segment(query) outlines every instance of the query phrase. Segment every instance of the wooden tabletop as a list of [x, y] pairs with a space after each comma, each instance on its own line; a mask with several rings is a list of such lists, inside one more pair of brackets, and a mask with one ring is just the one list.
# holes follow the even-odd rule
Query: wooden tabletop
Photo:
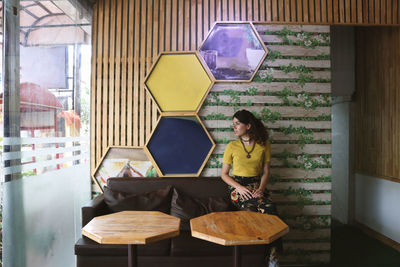
[[83, 235], [101, 244], [146, 244], [179, 235], [180, 219], [157, 211], [125, 211], [93, 218], [82, 230]]
[[237, 211], [233, 212], [215, 212], [199, 217], [190, 220], [191, 230], [192, 236], [201, 239], [222, 245], [228, 246], [235, 245], [268, 244], [289, 232], [289, 227], [281, 220], [277, 216], [247, 211]]

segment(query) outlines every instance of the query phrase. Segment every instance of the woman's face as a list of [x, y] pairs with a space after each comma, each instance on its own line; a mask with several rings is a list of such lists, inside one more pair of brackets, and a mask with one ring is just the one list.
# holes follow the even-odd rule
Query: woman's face
[[240, 122], [237, 118], [233, 118], [233, 127], [234, 133], [237, 137], [241, 137], [247, 134], [247, 132], [250, 128], [250, 124], [245, 124]]

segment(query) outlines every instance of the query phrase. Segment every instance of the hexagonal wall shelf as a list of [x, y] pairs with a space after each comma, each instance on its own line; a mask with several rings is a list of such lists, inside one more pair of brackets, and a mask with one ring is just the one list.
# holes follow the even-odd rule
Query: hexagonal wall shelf
[[152, 162], [150, 161], [142, 147], [119, 147], [113, 146], [107, 148], [107, 150], [96, 168], [92, 176], [96, 183], [100, 188], [102, 192], [104, 187], [107, 183], [107, 179], [111, 177], [153, 177], [157, 176], [156, 170], [153, 166]]
[[145, 148], [146, 151], [154, 163], [160, 176], [199, 176], [205, 164], [213, 151], [215, 144], [200, 119], [195, 113], [191, 115], [177, 116], [170, 116], [162, 115]]
[[213, 82], [206, 68], [201, 64], [200, 60], [195, 52], [181, 52], [177, 53], [161, 53], [145, 80], [145, 85], [162, 112], [197, 112], [200, 108], [202, 103], [213, 84]]
[[248, 82], [252, 80], [255, 74], [265, 58], [268, 51], [251, 22], [219, 22], [214, 25], [199, 50], [201, 56], [204, 60], [217, 82], [240, 81]]

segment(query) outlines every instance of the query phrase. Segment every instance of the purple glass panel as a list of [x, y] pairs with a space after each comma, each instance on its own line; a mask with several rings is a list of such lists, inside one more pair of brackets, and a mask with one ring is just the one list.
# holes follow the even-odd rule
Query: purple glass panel
[[253, 75], [257, 70], [257, 67], [266, 53], [256, 34], [249, 23], [238, 24], [220, 23], [214, 26], [205, 42], [200, 49], [200, 53], [216, 80], [250, 80]]

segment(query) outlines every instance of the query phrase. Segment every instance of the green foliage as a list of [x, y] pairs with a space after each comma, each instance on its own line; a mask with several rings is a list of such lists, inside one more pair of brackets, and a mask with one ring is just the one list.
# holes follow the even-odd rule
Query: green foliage
[[308, 137], [301, 135], [299, 137], [298, 143], [297, 143], [301, 149], [303, 149], [305, 145], [306, 144], [310, 144], [314, 143], [314, 141], [313, 137]]
[[248, 88], [245, 92], [246, 96], [247, 95], [253, 96], [258, 95], [258, 89], [254, 87], [250, 87], [252, 88]]
[[312, 191], [304, 189], [304, 188], [293, 189], [293, 188], [289, 186], [290, 187], [282, 192], [284, 196], [288, 196], [292, 195], [305, 197], [309, 196], [309, 197], [313, 195]]
[[264, 94], [264, 95], [269, 96], [275, 95], [275, 93], [268, 90], [266, 90]]
[[[316, 117], [296, 117], [284, 118], [284, 120], [289, 120], [306, 121], [331, 121], [331, 115], [328, 115], [324, 114]], [[330, 132], [330, 130], [327, 130], [327, 132]]]
[[284, 44], [292, 45], [296, 44], [292, 41], [294, 40], [289, 39], [288, 36], [293, 36], [294, 34], [294, 32], [293, 32], [286, 27], [284, 27], [281, 31], [277, 31], [273, 34], [279, 35], [282, 39]]
[[328, 46], [330, 41], [329, 40], [329, 34], [323, 33], [317, 34], [319, 35], [314, 35], [309, 32], [305, 32], [303, 31], [299, 33], [295, 36], [299, 39], [296, 43], [298, 45], [308, 48], [314, 48], [317, 46]]
[[322, 53], [322, 54], [316, 56], [315, 59], [316, 60], [330, 60], [331, 58], [332, 57], [328, 54], [326, 54]]
[[325, 114], [324, 115], [320, 115], [315, 119], [318, 121], [331, 121], [332, 118], [330, 114], [329, 115]]
[[253, 112], [253, 114], [257, 117], [258, 117], [266, 123], [271, 122], [273, 123], [274, 122], [277, 120], [278, 120], [282, 119], [282, 115], [278, 112], [273, 112], [269, 109], [267, 108], [263, 108], [259, 116], [257, 113]]
[[284, 151], [280, 153], [272, 154], [272, 157], [277, 158], [285, 159], [290, 158], [296, 158], [297, 156], [297, 155], [284, 149]]
[[309, 129], [305, 128], [307, 127], [301, 126], [296, 128], [291, 125], [288, 127], [281, 127], [278, 129], [286, 135], [293, 134], [297, 134], [312, 135], [313, 133], [313, 131]]
[[203, 106], [227, 106], [227, 103], [221, 100], [220, 101], [219, 95], [218, 93], [212, 92], [208, 95], [212, 98], [210, 99], [206, 99], [203, 104]]
[[224, 90], [224, 94], [230, 96], [230, 100], [228, 105], [232, 106], [236, 106], [240, 105], [240, 100], [239, 95], [241, 95], [241, 93], [237, 91], [235, 91], [231, 89], [227, 90]]
[[215, 138], [215, 143], [218, 144], [228, 144], [230, 141], [225, 138], [222, 139], [218, 138], [216, 140]]
[[[273, 153], [272, 157], [283, 160], [283, 165], [279, 167], [286, 168], [301, 168], [305, 170], [309, 170], [314, 171], [318, 168], [331, 168], [331, 163], [330, 161], [331, 155], [322, 155], [316, 158], [312, 158], [310, 154], [305, 153], [297, 154], [290, 152], [285, 149], [283, 152], [274, 154]], [[297, 179], [298, 182], [308, 182], [308, 180]], [[324, 176], [321, 176], [321, 181], [328, 178]], [[293, 162], [293, 158], [297, 160], [296, 162]], [[279, 166], [274, 166], [272, 167], [276, 168]], [[311, 180], [315, 182], [315, 179]]]
[[267, 73], [264, 71], [258, 71], [254, 78], [253, 77], [253, 82], [272, 83], [271, 82], [275, 80], [274, 79], [272, 75]]
[[308, 170], [315, 171], [315, 169], [320, 168], [330, 168], [331, 166], [330, 160], [326, 157], [321, 156], [315, 159], [311, 158], [310, 154], [302, 153], [301, 154], [297, 156], [297, 162], [298, 160], [297, 166], [304, 169], [304, 170]]
[[303, 65], [295, 66], [291, 63], [290, 64], [286, 66], [284, 65], [280, 65], [280, 69], [286, 73], [287, 74], [291, 72], [302, 73], [310, 73], [313, 71], [310, 69]]
[[296, 95], [292, 92], [292, 91], [285, 87], [284, 90], [280, 91], [276, 93], [279, 98], [283, 101], [283, 104], [290, 106], [294, 106], [295, 104], [295, 103], [287, 97]]
[[300, 216], [296, 216], [294, 222], [289, 225], [293, 229], [310, 230], [330, 228], [329, 216], [317, 216], [319, 217], [311, 216], [307, 216], [304, 215]]
[[207, 163], [207, 167], [210, 168], [222, 168], [222, 164], [219, 160], [219, 155], [212, 154], [210, 157], [210, 158]]
[[299, 73], [298, 79], [297, 81], [300, 86], [303, 87], [304, 87], [305, 84], [313, 81], [313, 76], [311, 75], [305, 75], [301, 73], [300, 75]]
[[276, 93], [278, 97], [289, 96], [296, 96], [296, 93], [295, 93], [286, 87], [281, 91], [276, 92]]
[[278, 31], [267, 31], [263, 34], [270, 35], [276, 35], [280, 36], [282, 40], [281, 44], [288, 45], [293, 45], [302, 46], [308, 48], [314, 48], [317, 46], [329, 46], [330, 44], [329, 33], [324, 33], [314, 34], [310, 32], [303, 31], [299, 32], [294, 32], [285, 26], [282, 30]]
[[22, 172], [22, 177], [35, 176], [36, 175], [34, 171], [25, 171], [27, 172]]
[[233, 132], [233, 129], [231, 128], [217, 128], [212, 131], [216, 132]]
[[270, 184], [274, 184], [279, 181], [280, 181], [280, 176], [277, 174], [271, 174], [269, 177], [268, 183]]
[[204, 120], [204, 119], [207, 120], [230, 120], [233, 118], [231, 117], [223, 115], [225, 114], [220, 113], [216, 113], [212, 112], [212, 113], [201, 118]]
[[282, 57], [282, 56], [280, 52], [281, 51], [273, 51], [269, 50], [267, 56], [266, 55], [266, 60], [269, 60], [273, 62], [277, 59], [283, 58]]
[[331, 79], [330, 78], [322, 79], [324, 78], [319, 78], [315, 80], [315, 82], [320, 83], [330, 83], [331, 81]]
[[[285, 87], [282, 91], [276, 93], [279, 98], [283, 100], [282, 101], [284, 105], [293, 106], [300, 106], [306, 109], [311, 109], [315, 110], [317, 106], [327, 106], [328, 101], [329, 101], [330, 97], [328, 96], [319, 95], [313, 98], [310, 93], [303, 91], [300, 93], [295, 93]], [[289, 98], [290, 96], [298, 98], [296, 102], [295, 102]]]

